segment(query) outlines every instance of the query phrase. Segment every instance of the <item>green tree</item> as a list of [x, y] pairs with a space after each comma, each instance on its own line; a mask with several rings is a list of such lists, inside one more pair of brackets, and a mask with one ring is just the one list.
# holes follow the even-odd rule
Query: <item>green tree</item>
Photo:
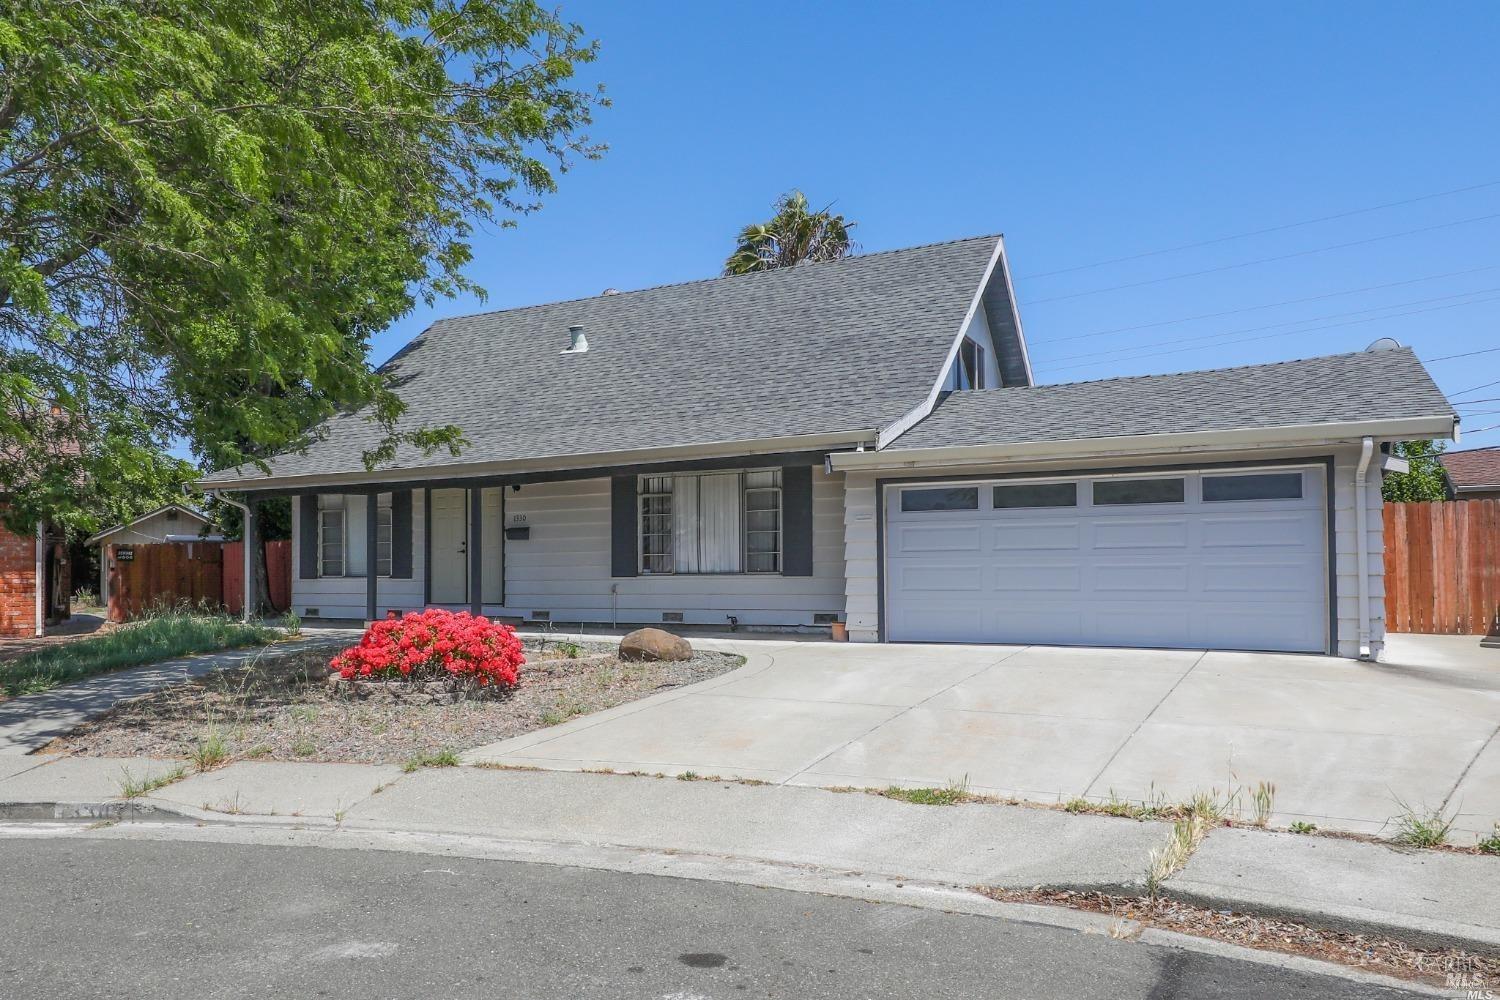
[[849, 235], [856, 224], [847, 222], [842, 215], [831, 213], [831, 205], [819, 211], [811, 211], [805, 195], [795, 190], [777, 200], [773, 217], [767, 222], [748, 225], [739, 234], [735, 250], [725, 262], [724, 274], [731, 275], [765, 271], [794, 265], [804, 261], [824, 261], [840, 259], [853, 253], [858, 248]]
[[597, 50], [579, 28], [529, 0], [10, 0], [0, 10], [0, 491], [9, 494], [8, 521], [25, 526], [41, 515], [79, 531], [97, 527], [98, 493], [167, 488], [182, 472], [166, 448], [180, 440], [209, 468], [251, 462], [301, 441], [308, 428], [338, 411], [360, 410], [381, 429], [365, 462], [387, 461], [399, 446], [459, 449], [461, 427], [397, 425], [404, 409], [388, 377], [367, 364], [369, 337], [423, 301], [481, 290], [464, 276], [475, 225], [509, 226], [555, 188], [555, 173], [602, 151], [584, 135], [603, 92], [577, 84], [573, 75]]
[[1410, 468], [1408, 472], [1387, 475], [1382, 482], [1382, 497], [1388, 502], [1442, 501], [1447, 499], [1446, 483], [1440, 458], [1445, 445], [1429, 440], [1398, 442], [1393, 449], [1393, 454], [1408, 461]]

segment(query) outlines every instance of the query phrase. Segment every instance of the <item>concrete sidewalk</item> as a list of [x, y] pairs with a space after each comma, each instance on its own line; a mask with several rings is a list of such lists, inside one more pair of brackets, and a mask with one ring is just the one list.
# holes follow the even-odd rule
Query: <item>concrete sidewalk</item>
[[214, 671], [246, 666], [252, 663], [323, 648], [332, 649], [348, 643], [347, 637], [329, 635], [316, 638], [289, 639], [269, 646], [250, 647], [172, 659], [145, 666], [103, 674], [37, 694], [20, 696], [0, 703], [0, 755], [29, 754], [88, 720], [104, 713], [117, 704]]
[[[693, 858], [702, 867], [732, 872], [755, 866], [790, 872], [815, 891], [819, 879], [952, 888], [1045, 886], [1133, 894], [1141, 893], [1152, 851], [1166, 842], [1169, 825], [1031, 807], [993, 805], [919, 806], [867, 794], [801, 787], [567, 772], [459, 767], [404, 773], [392, 766], [242, 762], [179, 780], [129, 802], [119, 799], [125, 774], [138, 779], [170, 773], [175, 761], [27, 757], [0, 758], [0, 821], [82, 817], [191, 819], [201, 828], [302, 832], [331, 847], [360, 847], [393, 836], [441, 853], [524, 854], [527, 859], [638, 871], [641, 858]], [[1399, 851], [1380, 844], [1241, 829], [1213, 830], [1185, 869], [1167, 882], [1167, 894], [1224, 909], [1292, 916], [1338, 930], [1389, 934], [1421, 943], [1500, 949], [1500, 859], [1438, 851]]]

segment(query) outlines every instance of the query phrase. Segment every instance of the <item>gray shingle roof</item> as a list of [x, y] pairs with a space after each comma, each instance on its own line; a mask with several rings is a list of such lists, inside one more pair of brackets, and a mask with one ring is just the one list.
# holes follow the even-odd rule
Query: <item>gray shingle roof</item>
[[[483, 463], [870, 430], [889, 423], [926, 398], [1000, 239], [988, 236], [751, 274], [439, 320], [384, 366], [400, 381], [399, 395], [409, 404], [402, 428], [456, 423], [471, 443], [457, 462]], [[381, 439], [379, 427], [356, 414], [335, 416], [307, 452], [279, 456], [269, 463], [275, 477], [362, 472], [361, 454]], [[401, 449], [390, 469], [415, 469], [456, 464], [446, 451], [426, 457], [410, 447]], [[583, 325], [589, 344], [587, 354], [563, 356], [570, 325]], [[250, 467], [213, 474], [206, 483], [263, 476]]]
[[1378, 420], [1452, 416], [1454, 410], [1411, 350], [1404, 348], [1205, 371], [955, 393], [942, 400], [931, 415], [887, 447], [891, 450], [1007, 444]]

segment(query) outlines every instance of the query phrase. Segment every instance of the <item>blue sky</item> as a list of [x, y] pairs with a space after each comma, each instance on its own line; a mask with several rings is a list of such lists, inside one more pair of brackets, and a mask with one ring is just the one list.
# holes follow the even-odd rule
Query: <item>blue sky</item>
[[[1500, 346], [1500, 11], [1500, 4], [1195, 4], [627, 4], [563, 0], [563, 11], [602, 42], [601, 60], [589, 69], [613, 98], [592, 131], [611, 150], [562, 177], [560, 191], [516, 229], [481, 234], [470, 274], [489, 290], [488, 302], [444, 301], [415, 312], [375, 340], [379, 362], [439, 317], [714, 276], [741, 226], [764, 217], [777, 194], [795, 187], [853, 219], [864, 252], [1003, 231], [1040, 383], [1254, 363], [1361, 349], [1379, 336], [1397, 337], [1427, 360]], [[1500, 383], [1500, 351], [1430, 364], [1438, 383], [1459, 401], [1466, 431], [1500, 424]], [[1500, 429], [1466, 435], [1462, 446], [1500, 443]]]

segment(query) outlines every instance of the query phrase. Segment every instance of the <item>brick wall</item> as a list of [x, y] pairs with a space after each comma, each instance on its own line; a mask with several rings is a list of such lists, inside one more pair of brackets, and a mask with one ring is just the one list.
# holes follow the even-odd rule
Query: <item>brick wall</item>
[[0, 637], [29, 637], [35, 635], [35, 537], [18, 536], [0, 525]]

